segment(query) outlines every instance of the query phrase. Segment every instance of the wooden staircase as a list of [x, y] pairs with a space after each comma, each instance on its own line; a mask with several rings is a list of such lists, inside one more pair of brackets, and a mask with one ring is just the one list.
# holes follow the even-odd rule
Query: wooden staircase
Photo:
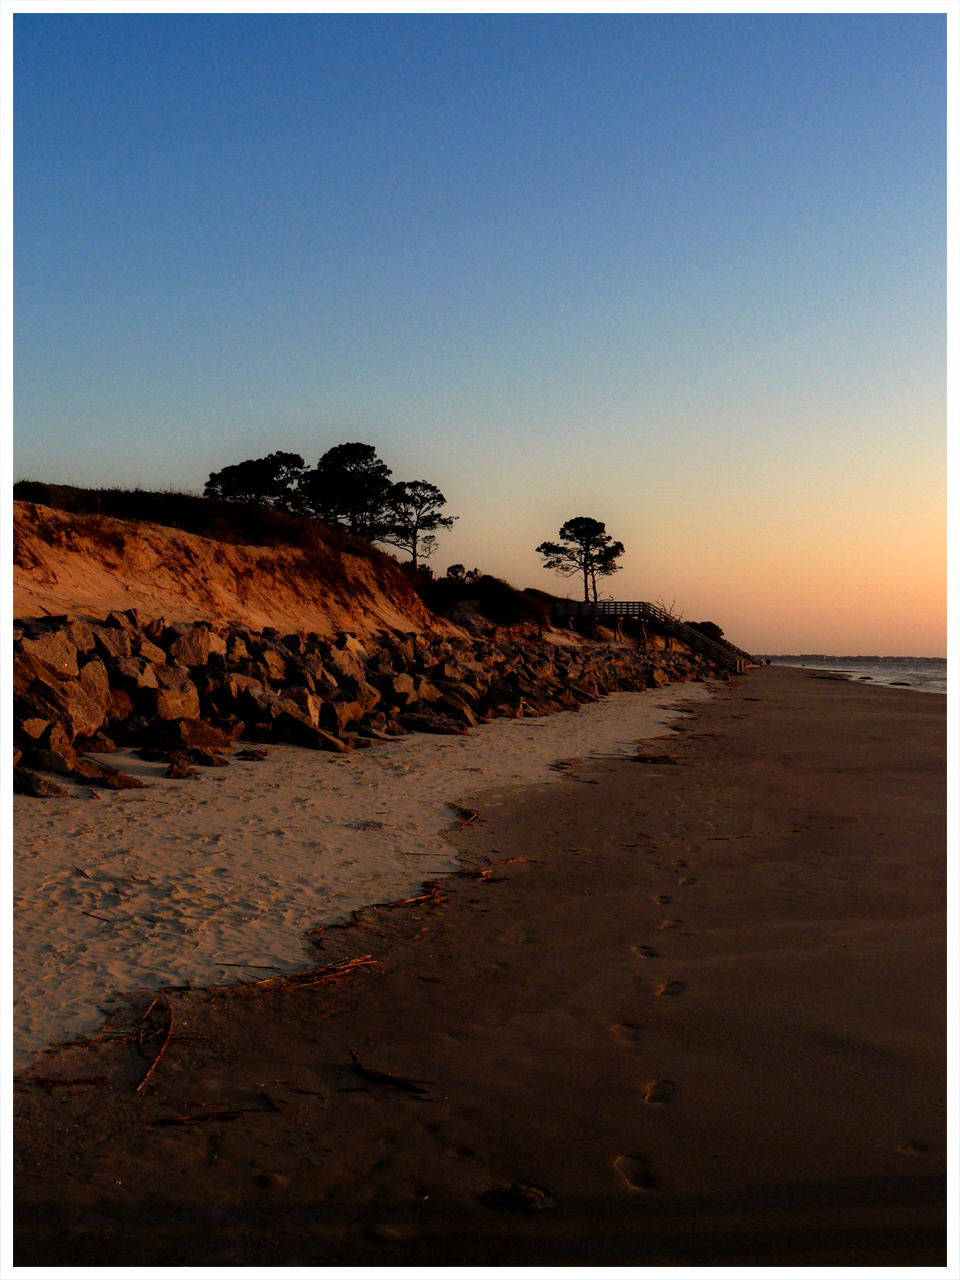
[[740, 672], [750, 665], [757, 665], [757, 661], [752, 655], [724, 640], [713, 640], [686, 624], [658, 606], [648, 602], [548, 600], [543, 602], [550, 619], [569, 619], [575, 617], [588, 617], [595, 620], [632, 618], [637, 620], [641, 632], [645, 630], [642, 624], [651, 623], [657, 632], [667, 637], [675, 638], [690, 648], [692, 652], [701, 653], [726, 669]]

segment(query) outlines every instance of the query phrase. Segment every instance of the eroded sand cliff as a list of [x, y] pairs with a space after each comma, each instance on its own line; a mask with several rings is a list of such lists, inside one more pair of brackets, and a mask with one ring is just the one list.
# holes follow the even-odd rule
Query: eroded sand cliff
[[364, 637], [382, 630], [454, 632], [455, 628], [435, 618], [424, 607], [399, 568], [384, 557], [368, 559], [329, 547], [318, 554], [287, 546], [263, 547], [220, 542], [161, 525], [73, 514], [30, 503], [14, 503], [14, 616], [25, 618], [67, 614], [102, 617], [112, 610], [136, 608], [172, 623], [205, 620], [239, 623], [259, 630], [266, 626], [332, 635], [345, 630]]

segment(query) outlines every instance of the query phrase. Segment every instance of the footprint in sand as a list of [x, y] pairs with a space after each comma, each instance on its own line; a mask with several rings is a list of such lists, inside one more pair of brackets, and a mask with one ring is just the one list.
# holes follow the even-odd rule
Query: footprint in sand
[[660, 1105], [668, 1103], [676, 1091], [676, 1086], [669, 1080], [659, 1080], [646, 1084], [644, 1092], [644, 1100], [647, 1104]]
[[670, 905], [674, 899], [667, 895], [660, 895], [655, 898], [655, 902], [660, 905]]
[[681, 885], [685, 885], [697, 883], [697, 878], [692, 876], [688, 876], [680, 879], [678, 882]]
[[635, 1043], [639, 1041], [641, 1037], [641, 1028], [635, 1024], [625, 1023], [617, 1023], [612, 1029], [613, 1033], [619, 1041], [626, 1043]]
[[674, 929], [682, 926], [683, 921], [678, 919], [674, 920], [669, 919], [665, 919], [658, 924], [657, 928], [660, 930]]
[[640, 958], [647, 959], [657, 958], [659, 954], [652, 947], [644, 945], [638, 945], [633, 948], [633, 950]]
[[685, 991], [686, 983], [682, 981], [670, 981], [661, 985], [657, 991], [657, 995], [662, 996], [679, 996]]
[[672, 866], [676, 868], [684, 868], [687, 866], [687, 862], [683, 859], [677, 858], [672, 861]]
[[638, 1156], [625, 1155], [617, 1158], [613, 1166], [629, 1188], [633, 1190], [643, 1191], [652, 1189], [656, 1184], [648, 1162], [644, 1157]]

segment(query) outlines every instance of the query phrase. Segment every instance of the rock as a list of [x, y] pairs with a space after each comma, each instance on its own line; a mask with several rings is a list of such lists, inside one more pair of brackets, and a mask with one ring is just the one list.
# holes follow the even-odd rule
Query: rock
[[60, 750], [53, 750], [46, 748], [35, 748], [31, 754], [31, 763], [33, 767], [42, 771], [69, 776], [77, 765], [77, 755], [71, 747]]
[[103, 754], [111, 754], [116, 752], [117, 748], [115, 742], [109, 737], [101, 732], [87, 737], [78, 737], [74, 744], [75, 751], [82, 753], [93, 752]]
[[81, 685], [92, 700], [106, 711], [110, 696], [110, 687], [108, 671], [104, 663], [98, 658], [94, 658], [83, 665], [80, 669], [79, 681]]
[[361, 720], [364, 713], [359, 703], [343, 699], [321, 702], [318, 709], [318, 727], [334, 735], [339, 735], [349, 725]]
[[[414, 680], [409, 674], [402, 673], [384, 677], [380, 680], [380, 686], [386, 701], [395, 706], [403, 708], [413, 705], [419, 700], [419, 695], [415, 687]], [[427, 683], [421, 680], [420, 684]]]
[[284, 711], [296, 715], [300, 710], [296, 703], [285, 698], [272, 691], [259, 688], [252, 688], [247, 690], [239, 701], [239, 706], [246, 718], [255, 722], [262, 722], [274, 719]]
[[283, 712], [273, 722], [274, 740], [290, 742], [291, 744], [316, 750], [327, 750], [341, 753], [350, 750], [349, 746], [333, 734], [311, 724], [298, 716]]
[[149, 732], [150, 742], [144, 745], [162, 746], [171, 751], [193, 748], [201, 748], [209, 751], [228, 752], [232, 749], [233, 740], [223, 731], [194, 718], [186, 717], [169, 721], [161, 720], [151, 723]]
[[420, 700], [432, 704], [437, 702], [441, 695], [440, 690], [429, 680], [424, 677], [416, 677], [414, 680], [414, 686], [417, 697]]
[[68, 797], [70, 793], [58, 784], [35, 773], [25, 768], [15, 766], [13, 773], [13, 789], [15, 793], [38, 798], [55, 797]]
[[366, 681], [366, 668], [350, 650], [333, 649], [323, 665], [333, 674], [338, 685], [344, 676], [359, 683]]
[[437, 709], [444, 711], [452, 718], [469, 727], [474, 727], [478, 723], [477, 718], [465, 700], [452, 693], [444, 693], [435, 705]]
[[189, 757], [192, 763], [205, 767], [226, 767], [229, 762], [220, 754], [206, 750], [202, 748], [191, 748], [189, 752]]
[[105, 625], [109, 628], [113, 628], [126, 632], [133, 632], [138, 630], [138, 622], [133, 620], [139, 618], [135, 610], [121, 612], [111, 611], [107, 616]]
[[103, 725], [105, 717], [104, 709], [93, 702], [79, 681], [58, 679], [44, 661], [26, 654], [20, 654], [14, 658], [14, 715], [23, 720], [36, 718], [61, 722], [72, 739], [78, 735], [95, 733]]
[[137, 646], [138, 656], [155, 665], [167, 663], [167, 656], [164, 650], [144, 637]]
[[340, 632], [336, 638], [334, 648], [341, 653], [348, 653], [365, 666], [369, 656], [364, 646], [351, 632]]
[[14, 735], [16, 740], [27, 746], [35, 746], [39, 744], [45, 733], [49, 730], [51, 722], [40, 718], [34, 718], [23, 720], [16, 720], [14, 726]]
[[173, 690], [161, 688], [145, 691], [141, 704], [146, 714], [163, 720], [198, 719], [200, 711], [199, 696], [195, 687], [191, 685], [189, 691], [179, 692]]
[[399, 722], [403, 728], [416, 732], [454, 736], [467, 734], [467, 728], [446, 717], [413, 713], [404, 713], [399, 716]]
[[262, 654], [260, 660], [261, 665], [265, 668], [270, 683], [284, 684], [286, 680], [286, 661], [283, 656], [274, 649], [266, 648]]
[[93, 651], [95, 645], [94, 634], [91, 625], [81, 620], [74, 620], [63, 628], [63, 633], [67, 639], [79, 653], [89, 653]]
[[134, 696], [140, 691], [146, 689], [157, 689], [158, 683], [155, 668], [144, 659], [139, 657], [131, 657], [112, 660], [107, 669], [111, 688], [119, 688]]
[[246, 748], [236, 753], [234, 759], [242, 761], [253, 761], [257, 762], [265, 760], [269, 757], [270, 753], [268, 751], [251, 748]]
[[77, 650], [62, 631], [54, 631], [42, 635], [35, 639], [25, 637], [22, 642], [21, 650], [24, 655], [29, 655], [40, 659], [47, 663], [59, 677], [78, 679]]
[[125, 719], [119, 719], [111, 724], [111, 735], [119, 746], [130, 747], [137, 747], [143, 744], [152, 731], [154, 722], [142, 716], [131, 715]]
[[319, 725], [319, 709], [321, 705], [320, 700], [315, 697], [305, 688], [293, 688], [284, 691], [285, 698], [297, 705], [304, 719], [314, 726]]
[[222, 732], [233, 741], [243, 737], [245, 730], [245, 722], [233, 715], [219, 717], [211, 717], [209, 723]]
[[182, 756], [171, 763], [170, 767], [165, 771], [164, 777], [171, 779], [183, 779], [189, 777], [199, 777], [198, 771], [190, 762], [186, 756]]
[[231, 635], [227, 640], [226, 658], [228, 665], [232, 667], [243, 660], [249, 659], [251, 656], [250, 652], [243, 638], [237, 635]]
[[212, 653], [226, 654], [227, 644], [223, 638], [207, 628], [200, 626], [194, 626], [180, 635], [168, 648], [168, 658], [171, 663], [183, 667], [204, 666]]
[[669, 677], [660, 667], [650, 667], [646, 674], [646, 683], [648, 688], [656, 688], [669, 684]]
[[95, 651], [101, 656], [108, 659], [130, 657], [133, 651], [130, 633], [124, 630], [100, 626], [92, 627], [95, 643]]
[[211, 663], [201, 667], [196, 667], [191, 669], [192, 680], [201, 698], [209, 698], [226, 683], [229, 678], [223, 670]]
[[118, 689], [111, 691], [105, 710], [107, 720], [110, 725], [128, 720], [135, 713], [132, 698], [125, 692]]

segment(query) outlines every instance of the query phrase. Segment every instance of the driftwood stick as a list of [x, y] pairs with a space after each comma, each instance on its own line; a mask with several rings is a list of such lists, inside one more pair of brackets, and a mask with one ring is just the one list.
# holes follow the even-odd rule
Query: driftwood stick
[[135, 1095], [141, 1095], [145, 1087], [153, 1075], [170, 1042], [173, 1028], [173, 1012], [171, 1004], [165, 994], [157, 998], [161, 1000], [168, 1017], [168, 1021], [165, 1036], [158, 1052], [152, 1062], [140, 1084], [135, 1091]]

